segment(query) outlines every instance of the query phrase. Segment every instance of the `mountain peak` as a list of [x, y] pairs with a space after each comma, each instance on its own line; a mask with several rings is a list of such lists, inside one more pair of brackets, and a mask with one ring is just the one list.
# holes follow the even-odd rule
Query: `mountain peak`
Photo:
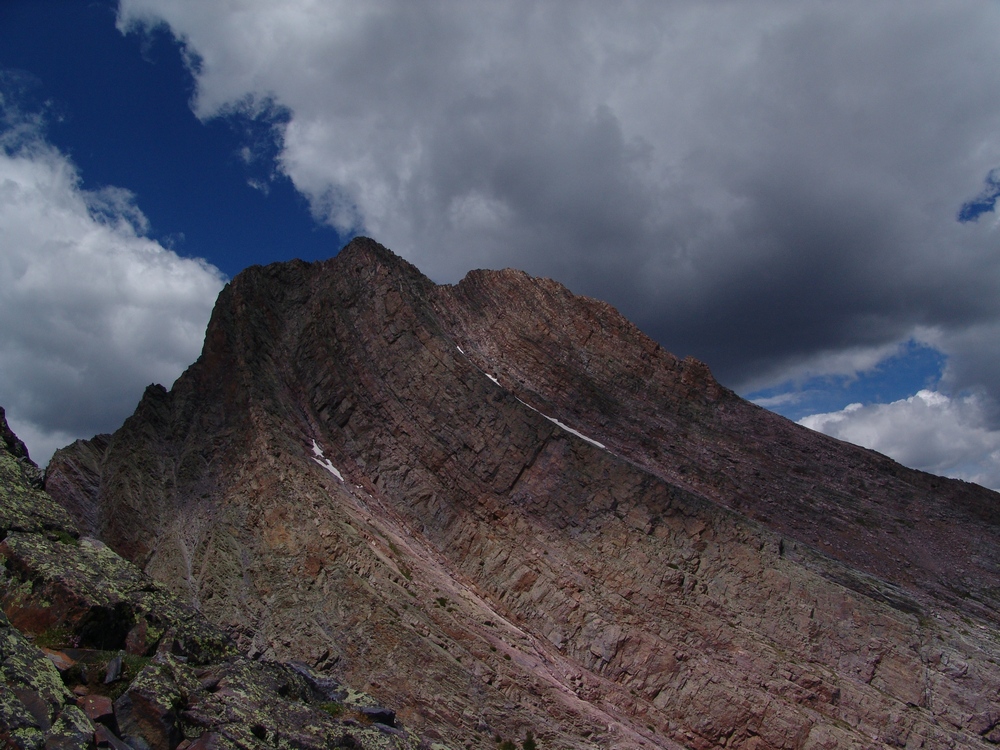
[[[456, 285], [435, 285], [411, 265], [369, 238], [355, 238], [338, 256], [318, 264], [293, 262], [246, 270], [219, 297], [201, 359], [167, 393], [148, 396], [97, 458], [71, 446], [53, 459], [52, 486], [91, 495], [65, 507], [98, 507], [96, 533], [219, 624], [256, 658], [303, 661], [400, 708], [399, 719], [444, 744], [480, 746], [484, 737], [521, 738], [529, 729], [544, 748], [752, 748], [871, 747], [872, 736], [902, 746], [975, 746], [1000, 731], [1000, 669], [995, 658], [1000, 592], [997, 493], [912, 471], [876, 454], [814, 433], [743, 400], [716, 382], [707, 365], [666, 352], [609, 305], [516, 270], [472, 271]], [[87, 465], [97, 478], [83, 483], [58, 467]]]
[[348, 261], [361, 260], [370, 262], [397, 263], [403, 259], [373, 239], [365, 236], [355, 236], [348, 244], [343, 247], [336, 257]]
[[352, 270], [356, 273], [361, 273], [364, 268], [370, 269], [363, 277], [371, 280], [373, 270], [380, 268], [393, 275], [400, 275], [429, 284], [433, 284], [415, 266], [376, 241], [367, 237], [360, 236], [353, 238], [335, 257], [326, 262], [342, 272]]

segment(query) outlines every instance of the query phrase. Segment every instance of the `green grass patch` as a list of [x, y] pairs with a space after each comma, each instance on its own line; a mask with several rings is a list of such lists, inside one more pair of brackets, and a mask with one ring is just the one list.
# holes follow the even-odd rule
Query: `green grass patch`
[[54, 626], [35, 636], [34, 641], [35, 645], [41, 648], [45, 648], [57, 650], [73, 646], [72, 645], [73, 632], [67, 628], [60, 626]]
[[345, 708], [343, 704], [336, 702], [323, 702], [318, 704], [318, 708], [334, 718], [339, 718], [344, 714]]

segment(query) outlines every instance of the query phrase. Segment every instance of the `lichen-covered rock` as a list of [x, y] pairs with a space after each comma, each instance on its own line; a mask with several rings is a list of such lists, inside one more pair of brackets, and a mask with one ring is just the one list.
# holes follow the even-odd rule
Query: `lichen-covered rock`
[[29, 459], [28, 449], [25, 445], [13, 432], [8, 425], [4, 408], [0, 405], [0, 452], [4, 452], [16, 459]]
[[174, 750], [184, 737], [179, 720], [179, 712], [189, 699], [192, 688], [197, 690], [199, 686], [193, 675], [167, 656], [143, 669], [124, 693], [115, 703], [115, 714], [123, 740], [134, 746], [144, 746], [152, 750]]
[[57, 629], [65, 632], [66, 645], [109, 650], [125, 649], [128, 645], [142, 653], [150, 653], [168, 628], [181, 651], [196, 661], [210, 661], [236, 652], [227, 637], [209, 625], [190, 606], [183, 604], [167, 591], [153, 584], [142, 572], [101, 543], [89, 538], [54, 540], [37, 533], [10, 532], [0, 545], [0, 558], [4, 561], [3, 584], [0, 588], [0, 604], [12, 622], [23, 631], [38, 634]]
[[[357, 703], [371, 701], [369, 696], [345, 696], [342, 702], [330, 701], [330, 691], [320, 688], [324, 679], [299, 665], [294, 667], [286, 664], [257, 662], [246, 659], [235, 659], [201, 673], [199, 688], [180, 691], [186, 706], [180, 717], [186, 736], [210, 735], [218, 747], [326, 747], [335, 738], [351, 734], [358, 743], [355, 747], [385, 750], [416, 750], [420, 743], [415, 736], [405, 731], [387, 732], [372, 722], [390, 715], [384, 708], [377, 718], [366, 712], [370, 709]], [[188, 670], [184, 680], [191, 686], [191, 678], [199, 675]], [[160, 680], [168, 679], [162, 671]]]
[[92, 725], [73, 703], [73, 696], [67, 689], [54, 665], [41, 651], [27, 640], [0, 611], [0, 742], [11, 748], [87, 748], [94, 730]]
[[[5, 440], [0, 447], [0, 497], [4, 498], [0, 506], [0, 540], [10, 531], [35, 532], [46, 532], [66, 538], [79, 537], [79, 531], [64, 508], [53, 500], [35, 484], [37, 468], [28, 458], [26, 449], [20, 456], [17, 450], [8, 448], [8, 444]], [[11, 434], [0, 409], [0, 433], [6, 432]]]
[[60, 713], [57, 720], [48, 733], [45, 740], [45, 750], [87, 750], [93, 746], [95, 729], [92, 723], [77, 706], [67, 706]]

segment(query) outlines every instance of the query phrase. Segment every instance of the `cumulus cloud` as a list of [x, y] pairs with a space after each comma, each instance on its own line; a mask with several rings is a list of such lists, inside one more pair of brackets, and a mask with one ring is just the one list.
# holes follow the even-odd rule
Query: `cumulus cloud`
[[933, 473], [972, 481], [994, 489], [1000, 489], [1000, 431], [990, 428], [984, 423], [982, 406], [976, 396], [953, 398], [936, 391], [922, 390], [913, 396], [887, 404], [852, 404], [839, 411], [805, 417], [798, 423], [832, 436], [879, 451], [906, 465]]
[[224, 280], [220, 272], [202, 260], [183, 258], [143, 236], [148, 223], [129, 191], [111, 187], [95, 191], [81, 189], [79, 173], [68, 158], [43, 140], [40, 119], [23, 115], [0, 95], [0, 106], [5, 118], [0, 135], [0, 399], [13, 429], [26, 442], [34, 460], [46, 463], [53, 450], [74, 439], [116, 429], [134, 408], [145, 386], [154, 381], [169, 385], [199, 354], [211, 308]]
[[282, 111], [270, 129], [276, 144], [276, 165], [308, 199], [316, 218], [346, 233], [365, 231], [411, 260], [438, 281], [454, 281], [471, 268], [513, 266], [559, 279], [575, 290], [611, 301], [669, 350], [705, 359], [724, 383], [744, 392], [809, 377], [856, 374], [930, 330], [950, 362], [942, 388], [977, 390], [986, 418], [1000, 395], [1000, 295], [997, 221], [990, 220], [1000, 151], [1000, 5], [984, 0], [849, 0], [845, 2], [635, 2], [623, 7], [591, 2], [374, 2], [121, 0], [119, 25], [127, 33], [165, 22], [185, 46], [198, 87], [193, 106], [200, 118]]
[[991, 319], [997, 315], [995, 235], [983, 222], [960, 224], [955, 215], [1000, 162], [999, 6], [979, 1], [896, 3], [633, 3], [627, 10], [598, 3], [327, 3], [246, 1], [222, 4], [184, 0], [123, 0], [119, 18], [123, 30], [165, 21], [188, 48], [198, 86], [194, 107], [201, 118], [279, 106], [289, 114], [281, 123], [279, 166], [310, 201], [316, 216], [344, 232], [367, 231], [441, 280], [455, 280], [471, 267], [513, 265], [561, 279], [579, 291], [609, 298], [671, 349], [704, 357], [732, 385], [777, 381], [823, 352], [885, 348], [911, 338], [914, 326]]

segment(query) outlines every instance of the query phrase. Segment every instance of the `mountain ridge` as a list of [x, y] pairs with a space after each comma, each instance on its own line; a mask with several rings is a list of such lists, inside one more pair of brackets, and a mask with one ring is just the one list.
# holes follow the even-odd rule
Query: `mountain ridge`
[[[903, 468], [883, 456], [816, 434], [746, 402], [718, 384], [704, 364], [669, 354], [606, 303], [575, 296], [559, 284], [515, 271], [473, 271], [456, 285], [436, 286], [413, 266], [371, 240], [359, 237], [329, 261], [251, 267], [221, 292], [200, 358], [169, 390], [154, 386], [104, 448], [79, 443], [55, 454], [45, 484], [112, 546], [200, 609], [255, 655], [302, 659], [399, 706], [404, 721], [455, 747], [532, 730], [545, 747], [869, 747], [874, 738], [886, 745], [974, 746], [997, 733], [996, 613], [1000, 588], [996, 493]], [[967, 665], [962, 675], [951, 674], [952, 658]], [[963, 636], [963, 616], [979, 624]]]

